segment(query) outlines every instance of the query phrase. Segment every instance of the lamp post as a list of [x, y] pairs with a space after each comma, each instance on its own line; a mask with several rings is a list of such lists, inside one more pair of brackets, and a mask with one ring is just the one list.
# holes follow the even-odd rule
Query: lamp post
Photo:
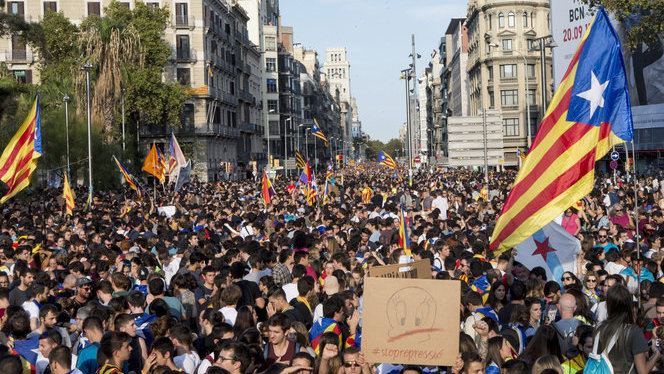
[[88, 149], [88, 164], [89, 168], [88, 172], [89, 182], [89, 195], [88, 200], [91, 205], [92, 199], [93, 190], [92, 175], [92, 157], [91, 134], [91, 112], [90, 89], [90, 72], [92, 65], [89, 58], [84, 62], [86, 63], [80, 69], [85, 71], [86, 75], [86, 88], [87, 110], [87, 127]]
[[558, 46], [553, 39], [551, 35], [529, 40], [531, 42], [530, 46], [529, 51], [535, 51], [539, 50], [540, 54], [541, 66], [542, 94], [541, 92], [542, 114], [542, 118], [543, 118], [547, 108], [546, 77], [545, 50], [545, 48], [554, 48]]
[[125, 97], [126, 89], [122, 87], [122, 100], [121, 105], [122, 125], [122, 145], [123, 153], [125, 150]]
[[284, 122], [284, 166], [283, 164], [284, 172], [284, 176], [286, 177], [288, 176], [287, 161], [288, 158], [287, 153], [288, 137], [288, 133], [287, 120], [289, 124], [292, 122], [292, 116], [289, 116], [291, 117], [285, 119]]
[[70, 161], [69, 140], [69, 134], [68, 105], [70, 101], [70, 97], [66, 94], [63, 98], [63, 102], [65, 103], [65, 110], [66, 132], [66, 141], [67, 163], [67, 174], [71, 173], [70, 172]]
[[268, 121], [266, 129], [266, 135], [267, 145], [268, 165], [268, 169], [272, 167], [270, 156], [271, 158], [270, 147], [270, 123], [269, 114], [273, 114], [277, 111], [273, 109], [269, 109], [271, 110], [268, 110]]
[[407, 120], [406, 129], [406, 155], [408, 163], [409, 173], [410, 176], [411, 170], [411, 122], [410, 101], [409, 82], [411, 75], [411, 69], [405, 69], [401, 71], [402, 75], [401, 76], [405, 81], [406, 107]]

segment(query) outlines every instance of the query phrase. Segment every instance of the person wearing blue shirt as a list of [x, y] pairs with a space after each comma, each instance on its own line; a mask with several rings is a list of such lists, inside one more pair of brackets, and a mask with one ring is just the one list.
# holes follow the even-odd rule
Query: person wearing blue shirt
[[84, 374], [95, 374], [99, 366], [97, 360], [97, 354], [103, 334], [103, 328], [101, 319], [95, 316], [88, 316], [83, 323], [83, 330], [91, 343], [87, 347], [80, 351], [77, 362], [76, 367], [78, 369]]
[[627, 288], [631, 293], [635, 293], [638, 288], [639, 281], [648, 280], [654, 282], [655, 280], [653, 274], [648, 270], [644, 267], [641, 266], [642, 260], [636, 251], [633, 251], [630, 255], [632, 266], [625, 269], [620, 273], [627, 281]]
[[614, 249], [619, 250], [619, 248], [614, 244], [608, 241], [608, 234], [607, 230], [601, 228], [598, 232], [598, 243], [592, 248], [602, 248], [606, 254], [609, 250]]

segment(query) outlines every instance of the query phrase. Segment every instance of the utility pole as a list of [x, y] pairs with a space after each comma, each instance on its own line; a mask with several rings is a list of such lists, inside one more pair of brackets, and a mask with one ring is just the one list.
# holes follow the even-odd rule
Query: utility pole
[[483, 137], [484, 159], [484, 170], [485, 182], [488, 183], [488, 146], [487, 141], [488, 143], [487, 134], [486, 112], [486, 108], [482, 110], [483, 120]]
[[88, 149], [88, 164], [89, 168], [88, 172], [89, 182], [89, 195], [88, 200], [91, 209], [92, 196], [93, 192], [92, 169], [92, 157], [91, 134], [91, 112], [90, 89], [90, 71], [93, 67], [91, 63], [89, 57], [81, 69], [85, 71], [86, 75], [86, 86], [87, 108], [87, 127]]
[[[414, 34], [411, 34], [412, 54], [411, 52], [412, 64], [413, 88], [413, 95], [415, 99], [415, 107], [417, 111], [417, 80], [416, 63], [417, 55], [415, 49], [415, 38]], [[411, 128], [409, 132], [409, 168], [409, 175], [413, 176], [412, 175], [412, 162], [414, 154], [412, 147], [412, 128]], [[415, 127], [413, 125], [413, 119], [411, 118], [409, 127]], [[410, 99], [409, 104], [410, 106]], [[414, 120], [417, 121], [417, 119]]]

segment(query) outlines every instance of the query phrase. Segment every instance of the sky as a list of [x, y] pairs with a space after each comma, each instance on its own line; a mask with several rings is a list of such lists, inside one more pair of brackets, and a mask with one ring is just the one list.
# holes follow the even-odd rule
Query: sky
[[433, 50], [438, 48], [439, 41], [444, 34], [451, 18], [465, 17], [468, 2], [461, 0], [280, 0], [281, 25], [293, 27], [294, 43], [301, 43], [303, 47], [316, 49], [321, 67], [325, 59], [325, 49], [329, 47], [346, 47], [348, 59], [350, 63], [351, 93], [357, 100], [358, 111], [363, 130], [372, 138], [385, 142], [398, 136], [400, 127], [406, 120], [406, 102], [404, 81], [399, 79], [401, 70], [409, 68], [411, 49], [411, 34], [415, 34], [416, 52], [422, 56], [417, 61], [416, 69], [418, 77], [429, 63]]

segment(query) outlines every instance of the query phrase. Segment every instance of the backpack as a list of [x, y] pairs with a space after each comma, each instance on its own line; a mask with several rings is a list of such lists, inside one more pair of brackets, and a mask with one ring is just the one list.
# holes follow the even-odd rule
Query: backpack
[[[264, 360], [267, 361], [269, 352], [269, 343], [266, 343], [265, 342], [263, 351], [264, 355]], [[300, 353], [301, 345], [297, 342], [295, 342], [295, 349], [294, 354], [297, 354], [299, 351]]]
[[584, 374], [613, 374], [614, 372], [612, 364], [609, 359], [608, 355], [614, 346], [618, 336], [618, 331], [612, 337], [608, 345], [601, 354], [598, 353], [599, 341], [599, 333], [596, 335], [594, 343], [593, 350], [589, 355], [586, 365], [583, 370]]

